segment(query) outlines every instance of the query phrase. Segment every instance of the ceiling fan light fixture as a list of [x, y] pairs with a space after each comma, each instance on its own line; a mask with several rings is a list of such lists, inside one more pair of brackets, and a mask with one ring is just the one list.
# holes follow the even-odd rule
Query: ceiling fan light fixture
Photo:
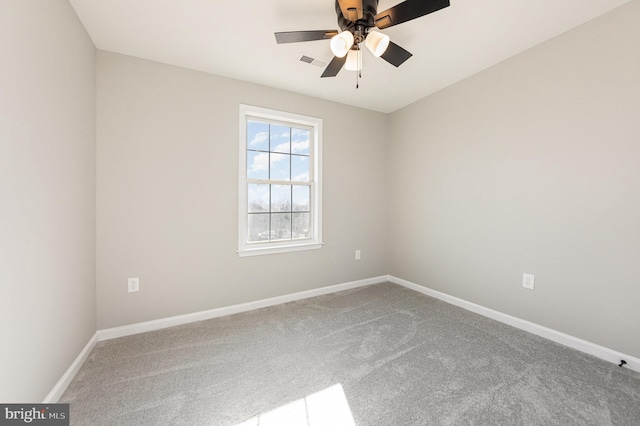
[[379, 57], [385, 52], [389, 45], [390, 41], [389, 36], [376, 31], [370, 31], [367, 35], [365, 41], [365, 45], [371, 52], [375, 57]]
[[348, 30], [342, 32], [331, 38], [330, 45], [331, 50], [333, 54], [337, 57], [341, 58], [345, 56], [350, 50], [354, 43], [354, 37], [352, 33]]
[[359, 56], [359, 50], [349, 50], [346, 61], [345, 65], [345, 69], [349, 71], [360, 71], [361, 69], [361, 62]]

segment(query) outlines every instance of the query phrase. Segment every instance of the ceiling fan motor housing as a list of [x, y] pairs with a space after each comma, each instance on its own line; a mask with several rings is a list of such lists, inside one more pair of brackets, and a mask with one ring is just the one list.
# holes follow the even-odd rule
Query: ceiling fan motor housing
[[362, 0], [362, 7], [363, 17], [354, 21], [343, 15], [339, 2], [336, 0], [335, 6], [338, 24], [342, 31], [349, 30], [352, 34], [353, 32], [355, 44], [358, 44], [364, 41], [369, 28], [373, 28], [375, 26], [374, 22], [374, 18], [377, 14], [378, 0]]

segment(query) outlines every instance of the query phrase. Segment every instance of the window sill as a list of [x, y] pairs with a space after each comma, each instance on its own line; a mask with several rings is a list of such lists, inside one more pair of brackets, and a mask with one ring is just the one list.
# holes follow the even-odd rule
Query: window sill
[[318, 249], [322, 248], [323, 243], [312, 243], [295, 244], [272, 246], [252, 247], [248, 247], [238, 250], [239, 257], [243, 257], [274, 254], [310, 250]]

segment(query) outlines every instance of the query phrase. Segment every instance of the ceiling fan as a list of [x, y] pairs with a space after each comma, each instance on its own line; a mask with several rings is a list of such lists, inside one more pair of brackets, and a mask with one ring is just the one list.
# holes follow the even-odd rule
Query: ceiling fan
[[330, 39], [331, 51], [335, 56], [324, 71], [321, 77], [335, 77], [344, 65], [347, 70], [359, 71], [361, 67], [361, 58], [360, 53], [362, 42], [376, 57], [380, 57], [393, 65], [398, 67], [413, 55], [409, 52], [391, 41], [388, 36], [373, 29], [383, 29], [415, 19], [442, 9], [450, 5], [449, 0], [406, 0], [387, 10], [377, 13], [378, 0], [336, 0], [335, 8], [339, 27], [343, 31], [333, 30], [321, 30], [278, 32], [274, 33], [278, 44]]

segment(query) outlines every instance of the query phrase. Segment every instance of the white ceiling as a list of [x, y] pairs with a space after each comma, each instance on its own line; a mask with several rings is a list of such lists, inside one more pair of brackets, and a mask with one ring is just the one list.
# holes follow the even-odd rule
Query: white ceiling
[[[251, 82], [378, 111], [389, 113], [418, 100], [623, 4], [631, 0], [451, 0], [451, 7], [383, 31], [397, 44], [415, 55], [397, 69], [380, 58], [374, 58], [365, 48], [360, 88], [356, 90], [356, 74], [343, 69], [335, 78], [320, 78], [323, 69], [298, 60], [304, 54], [330, 62], [332, 57], [327, 40], [277, 45], [273, 33], [279, 31], [337, 29], [334, 0], [70, 0], [97, 48]], [[401, 0], [379, 0], [378, 12], [398, 4]]]

